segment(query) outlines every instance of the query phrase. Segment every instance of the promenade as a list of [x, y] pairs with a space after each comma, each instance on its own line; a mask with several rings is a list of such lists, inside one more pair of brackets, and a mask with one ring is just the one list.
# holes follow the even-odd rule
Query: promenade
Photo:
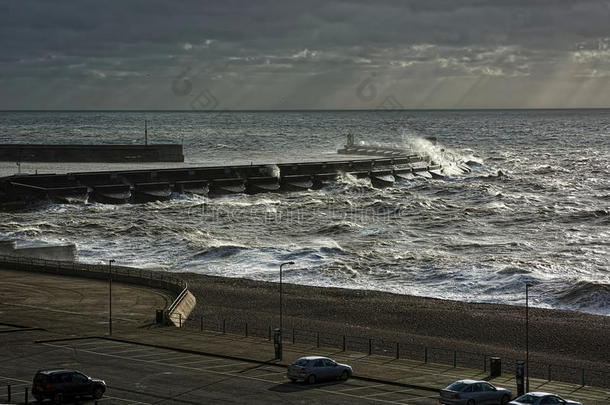
[[[43, 345], [59, 350], [64, 349], [87, 356], [99, 356], [92, 363], [97, 364], [100, 356], [117, 367], [133, 368], [136, 362], [156, 367], [171, 366], [185, 372], [226, 377], [264, 385], [250, 388], [265, 394], [272, 390], [275, 395], [287, 395], [286, 403], [294, 392], [312, 394], [312, 402], [337, 403], [349, 399], [350, 403], [370, 402], [435, 404], [438, 390], [454, 380], [468, 378], [489, 380], [496, 385], [516, 391], [512, 365], [503, 365], [505, 373], [490, 380], [487, 373], [477, 370], [423, 362], [418, 360], [400, 359], [301, 344], [284, 343], [284, 362], [275, 362], [273, 344], [268, 339], [153, 325], [154, 311], [170, 304], [171, 296], [160, 291], [119, 283], [113, 284], [113, 334], [108, 337], [108, 282], [33, 273], [1, 270], [0, 275], [0, 339], [33, 333], [32, 346]], [[345, 384], [321, 384], [314, 387], [288, 384], [284, 376], [285, 366], [298, 357], [313, 354], [326, 355], [354, 367], [354, 378]], [[588, 405], [610, 404], [610, 389], [535, 379], [531, 379], [531, 390], [552, 392]], [[20, 370], [17, 365], [10, 369], [0, 369], [2, 378], [13, 378], [27, 384], [27, 379], [19, 377], [33, 372], [29, 369]], [[223, 395], [231, 396], [231, 389], [241, 392], [234, 383], [224, 387]], [[139, 396], [137, 400], [116, 401], [111, 403], [149, 403]], [[248, 377], [251, 369], [266, 370], [255, 377]], [[174, 403], [170, 396], [165, 395], [162, 403]], [[323, 395], [331, 395], [337, 402], [327, 401]], [[237, 367], [248, 372], [238, 373], [230, 370]], [[79, 368], [86, 368], [89, 363], [80, 363]], [[274, 391], [263, 384], [273, 384]], [[5, 395], [0, 389], [0, 403]]]

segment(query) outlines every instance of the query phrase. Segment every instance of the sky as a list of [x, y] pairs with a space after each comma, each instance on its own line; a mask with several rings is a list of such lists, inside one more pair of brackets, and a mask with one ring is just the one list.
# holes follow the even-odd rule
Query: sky
[[350, 0], [241, 0], [104, 0], [0, 0], [0, 109], [168, 109], [191, 110], [256, 109], [422, 109], [493, 108], [610, 108], [610, 1], [592, 0]]

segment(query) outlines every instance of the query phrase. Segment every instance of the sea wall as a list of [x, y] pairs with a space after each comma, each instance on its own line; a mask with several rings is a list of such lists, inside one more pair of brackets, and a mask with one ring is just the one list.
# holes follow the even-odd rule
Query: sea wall
[[184, 158], [182, 145], [174, 144], [132, 145], [125, 144], [119, 145], [55, 145], [33, 144], [0, 144], [0, 161], [31, 162], [109, 162], [113, 163], [134, 162], [183, 162]]

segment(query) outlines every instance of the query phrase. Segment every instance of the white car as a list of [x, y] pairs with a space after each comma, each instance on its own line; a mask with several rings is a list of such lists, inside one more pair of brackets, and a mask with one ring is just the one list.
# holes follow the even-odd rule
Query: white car
[[349, 365], [338, 363], [331, 359], [326, 357], [316, 356], [303, 357], [298, 359], [289, 366], [287, 370], [287, 376], [291, 381], [295, 382], [299, 380], [303, 380], [310, 384], [314, 384], [318, 381], [325, 380], [346, 380], [352, 375], [353, 371]]
[[440, 404], [449, 405], [507, 405], [512, 395], [510, 391], [506, 389], [497, 387], [486, 381], [472, 380], [459, 380], [442, 389], [438, 398]]
[[531, 392], [523, 395], [515, 399], [508, 404], [511, 405], [576, 405], [582, 405], [582, 403], [568, 400], [564, 399], [557, 395], [549, 393], [543, 392]]

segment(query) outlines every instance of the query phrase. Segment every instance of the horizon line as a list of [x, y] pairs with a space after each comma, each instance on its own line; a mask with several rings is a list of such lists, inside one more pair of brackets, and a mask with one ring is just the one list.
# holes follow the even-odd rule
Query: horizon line
[[440, 108], [386, 109], [309, 109], [305, 108], [293, 109], [0, 109], [0, 112], [171, 112], [194, 113], [229, 112], [394, 112], [451, 111], [568, 111], [591, 110], [610, 110], [610, 107], [521, 107], [499, 108], [491, 107], [493, 108]]

